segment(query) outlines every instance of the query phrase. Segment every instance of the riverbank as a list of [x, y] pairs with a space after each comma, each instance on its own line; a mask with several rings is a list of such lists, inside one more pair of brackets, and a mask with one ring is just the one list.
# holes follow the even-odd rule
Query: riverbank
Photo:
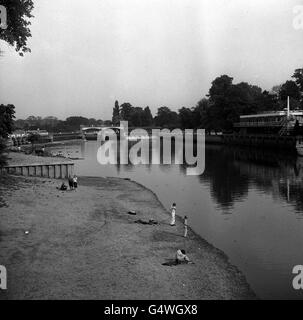
[[[228, 260], [224, 254], [190, 231], [188, 239], [182, 238], [183, 228], [180, 222], [174, 227], [169, 226], [169, 215], [153, 193], [135, 182], [114, 178], [79, 177], [79, 190], [62, 192], [55, 188], [61, 184], [60, 180], [28, 177], [2, 176], [0, 180], [1, 209], [0, 238], [0, 262], [8, 269], [8, 291], [0, 291], [1, 299], [251, 299], [255, 298], [244, 277]], [[181, 265], [170, 267], [161, 264], [173, 258], [178, 248], [184, 248], [195, 264]], [[145, 221], [152, 219], [157, 220], [158, 225], [145, 225], [134, 222], [140, 219]], [[137, 215], [128, 215], [130, 210], [135, 210]]]
[[25, 154], [21, 152], [12, 152], [8, 153], [8, 165], [12, 166], [25, 165], [37, 164], [46, 165], [50, 165], [61, 161], [68, 162], [72, 162], [70, 159], [61, 157], [56, 157], [38, 156], [29, 154]]

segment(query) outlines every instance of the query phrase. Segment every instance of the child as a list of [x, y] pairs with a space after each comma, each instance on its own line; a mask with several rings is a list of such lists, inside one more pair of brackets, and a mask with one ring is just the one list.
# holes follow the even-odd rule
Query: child
[[171, 207], [171, 221], [170, 225], [173, 226], [175, 226], [175, 222], [176, 208], [176, 203], [173, 203]]
[[75, 174], [73, 177], [73, 186], [76, 191], [77, 188], [77, 177]]
[[63, 182], [60, 187], [59, 189], [58, 187], [56, 188], [62, 191], [66, 191], [67, 189], [67, 187], [64, 182]]

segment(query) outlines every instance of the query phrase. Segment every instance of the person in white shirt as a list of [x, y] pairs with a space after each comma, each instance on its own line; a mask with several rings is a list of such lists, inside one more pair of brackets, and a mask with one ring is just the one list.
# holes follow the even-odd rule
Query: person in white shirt
[[176, 257], [176, 262], [177, 264], [184, 263], [189, 263], [190, 261], [187, 255], [186, 254], [185, 250], [179, 250], [181, 249], [177, 250]]
[[184, 237], [187, 237], [188, 231], [188, 221], [187, 223], [188, 220], [186, 215], [184, 218]]
[[74, 189], [77, 189], [77, 177], [75, 174], [73, 177], [73, 185]]
[[175, 226], [175, 221], [176, 209], [176, 205], [174, 202], [171, 207], [171, 221], [170, 225], [173, 226]]

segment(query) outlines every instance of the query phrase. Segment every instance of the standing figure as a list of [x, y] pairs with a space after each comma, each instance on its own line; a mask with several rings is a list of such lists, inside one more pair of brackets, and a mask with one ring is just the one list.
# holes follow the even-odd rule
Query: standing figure
[[176, 208], [176, 203], [173, 203], [171, 207], [171, 221], [170, 225], [173, 226], [175, 226], [175, 222]]
[[187, 237], [188, 229], [188, 223], [187, 216], [185, 216], [184, 219], [184, 237]]
[[75, 174], [73, 177], [73, 185], [74, 189], [77, 189], [77, 177]]
[[70, 190], [73, 190], [74, 186], [73, 178], [69, 175], [68, 180], [68, 182]]

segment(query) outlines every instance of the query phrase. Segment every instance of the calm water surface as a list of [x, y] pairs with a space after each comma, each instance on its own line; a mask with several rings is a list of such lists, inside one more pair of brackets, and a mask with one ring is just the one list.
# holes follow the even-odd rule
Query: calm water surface
[[79, 176], [112, 176], [132, 179], [146, 186], [155, 192], [165, 207], [169, 208], [172, 202], [177, 202], [177, 214], [182, 216], [187, 215], [192, 228], [205, 239], [228, 255], [231, 262], [243, 272], [252, 288], [260, 298], [287, 299], [303, 299], [303, 293], [295, 291], [292, 287], [292, 270], [295, 265], [303, 264], [303, 158], [289, 155], [275, 154], [265, 151], [215, 146], [206, 146], [206, 164], [204, 173], [200, 176], [187, 176], [185, 171], [186, 167], [178, 165], [141, 165], [137, 166], [127, 165], [100, 165], [97, 161], [98, 142], [92, 141], [76, 146], [66, 146], [61, 148], [62, 153], [68, 153], [72, 157], [84, 157], [84, 160], [76, 160], [76, 171]]

